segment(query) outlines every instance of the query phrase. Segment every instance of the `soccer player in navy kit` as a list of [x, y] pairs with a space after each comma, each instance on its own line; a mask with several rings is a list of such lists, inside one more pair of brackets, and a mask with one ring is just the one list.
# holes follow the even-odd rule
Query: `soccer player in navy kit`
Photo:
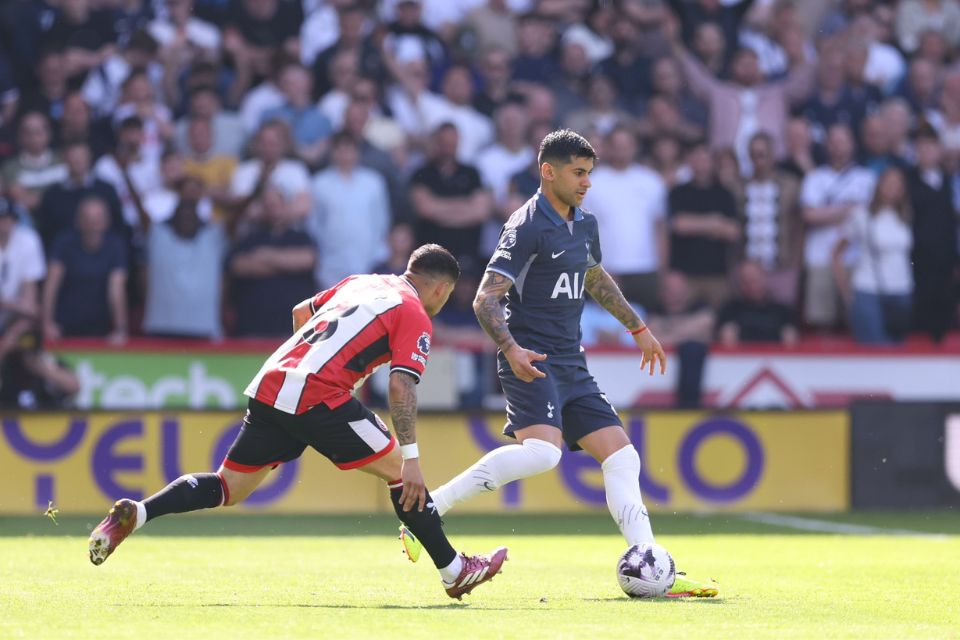
[[[490, 451], [473, 466], [431, 493], [441, 516], [458, 503], [513, 481], [554, 469], [561, 457], [561, 441], [572, 450], [585, 450], [601, 463], [607, 502], [610, 511], [629, 545], [655, 541], [639, 487], [640, 458], [625, 432], [619, 417], [589, 372], [580, 342], [580, 322], [585, 291], [621, 322], [642, 352], [641, 369], [665, 373], [666, 361], [663, 348], [623, 296], [613, 279], [601, 265], [601, 248], [596, 217], [578, 208], [591, 185], [589, 177], [597, 157], [589, 142], [571, 130], [550, 132], [541, 143], [538, 160], [541, 178], [540, 191], [510, 217], [501, 232], [498, 247], [489, 262], [473, 305], [481, 325], [498, 346], [498, 372], [507, 401], [507, 422], [504, 432], [519, 442]], [[716, 589], [679, 576], [670, 596], [713, 596]]]

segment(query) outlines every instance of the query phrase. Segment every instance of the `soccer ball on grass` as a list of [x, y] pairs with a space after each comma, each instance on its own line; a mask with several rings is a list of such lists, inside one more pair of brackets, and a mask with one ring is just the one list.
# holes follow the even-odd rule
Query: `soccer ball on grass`
[[660, 597], [665, 596], [674, 583], [676, 576], [674, 560], [664, 547], [653, 543], [644, 543], [632, 546], [626, 550], [617, 563], [617, 576], [619, 584], [625, 593], [631, 597], [641, 598]]

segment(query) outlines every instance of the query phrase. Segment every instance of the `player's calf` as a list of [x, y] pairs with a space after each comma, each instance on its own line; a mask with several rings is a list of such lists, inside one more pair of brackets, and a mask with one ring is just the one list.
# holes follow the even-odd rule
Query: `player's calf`
[[229, 500], [230, 491], [227, 483], [219, 473], [196, 473], [183, 475], [152, 496], [141, 502], [128, 499], [118, 500], [104, 519], [94, 530], [89, 537], [88, 549], [91, 562], [96, 565], [102, 564], [131, 533], [153, 518], [172, 513], [180, 513], [221, 506]]

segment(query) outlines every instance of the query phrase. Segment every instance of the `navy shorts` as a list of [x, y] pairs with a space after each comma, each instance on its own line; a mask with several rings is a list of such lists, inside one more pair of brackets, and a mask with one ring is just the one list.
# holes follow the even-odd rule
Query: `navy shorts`
[[265, 467], [272, 467], [298, 458], [309, 445], [341, 469], [352, 469], [360, 467], [388, 454], [396, 445], [396, 440], [378, 417], [355, 398], [333, 410], [320, 404], [299, 415], [289, 414], [251, 398], [240, 432], [228, 452], [223, 464], [226, 468], [241, 472], [255, 472]]
[[513, 437], [514, 431], [537, 424], [545, 424], [554, 426], [561, 430], [563, 438], [571, 451], [582, 449], [576, 442], [589, 434], [605, 427], [622, 424], [618, 414], [602, 393], [593, 377], [587, 369], [585, 357], [581, 354], [572, 356], [548, 356], [547, 360], [534, 364], [547, 375], [528, 383], [517, 379], [502, 353], [498, 355], [498, 374], [506, 398], [507, 422], [502, 433]]

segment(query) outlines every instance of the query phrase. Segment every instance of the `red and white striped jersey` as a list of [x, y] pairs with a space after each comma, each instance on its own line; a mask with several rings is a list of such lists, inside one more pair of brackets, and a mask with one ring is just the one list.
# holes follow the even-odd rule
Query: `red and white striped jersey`
[[391, 371], [400, 370], [420, 379], [428, 358], [432, 333], [432, 323], [412, 285], [402, 277], [391, 275], [358, 275], [348, 277], [330, 289], [317, 294], [311, 301], [312, 317], [267, 360], [245, 391], [246, 395], [290, 414], [300, 414], [321, 403], [333, 409], [349, 401], [352, 392], [380, 365], [391, 361]]

